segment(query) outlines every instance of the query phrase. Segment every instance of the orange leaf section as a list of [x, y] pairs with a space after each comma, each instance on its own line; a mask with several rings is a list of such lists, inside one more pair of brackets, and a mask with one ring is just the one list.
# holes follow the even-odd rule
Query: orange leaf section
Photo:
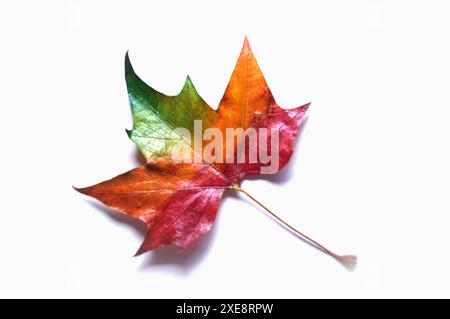
[[243, 47], [225, 92], [218, 108], [219, 116], [219, 121], [215, 126], [223, 129], [228, 128], [239, 127], [245, 129], [253, 125], [255, 117], [260, 118], [267, 116], [267, 111], [270, 104], [273, 103], [273, 97], [254, 56], [246, 37]]

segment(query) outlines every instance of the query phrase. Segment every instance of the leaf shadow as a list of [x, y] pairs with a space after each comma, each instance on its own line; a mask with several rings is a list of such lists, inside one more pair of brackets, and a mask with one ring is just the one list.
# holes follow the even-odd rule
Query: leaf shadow
[[203, 261], [211, 247], [215, 237], [216, 227], [212, 227], [210, 231], [191, 246], [185, 250], [180, 252], [176, 246], [172, 245], [166, 246], [142, 255], [143, 260], [139, 268], [139, 271], [145, 271], [149, 269], [153, 269], [156, 267], [160, 267], [171, 266], [176, 273], [183, 274], [188, 274], [198, 265]]
[[[216, 219], [210, 231], [199, 239], [191, 246], [185, 250], [180, 252], [173, 244], [153, 251], [143, 255], [144, 260], [139, 269], [139, 270], [144, 271], [150, 268], [165, 266], [169, 265], [175, 267], [175, 272], [182, 274], [188, 274], [205, 259], [214, 244], [215, 239], [217, 236], [217, 230], [220, 224], [221, 208], [219, 208]], [[238, 198], [237, 193], [236, 192], [226, 191], [223, 196], [222, 202], [226, 202], [230, 198]], [[226, 205], [221, 205], [222, 207]]]
[[[184, 251], [180, 252], [176, 246], [171, 245], [152, 251], [135, 258], [140, 258], [144, 260], [139, 267], [139, 271], [144, 271], [151, 268], [169, 266], [173, 266], [176, 273], [189, 274], [205, 258], [212, 247], [218, 226], [220, 217], [220, 207], [219, 209], [216, 220], [211, 230], [191, 246]], [[87, 203], [97, 210], [101, 212], [115, 223], [128, 226], [133, 231], [135, 235], [143, 240], [147, 231], [146, 225], [140, 220], [114, 210], [97, 201], [88, 199]], [[225, 192], [222, 201], [226, 202], [229, 197], [237, 197], [236, 192]]]
[[108, 207], [100, 202], [92, 200], [87, 200], [88, 204], [100, 211], [114, 222], [120, 224], [125, 224], [129, 226], [137, 236], [143, 237], [146, 233], [146, 227], [145, 223], [141, 221], [126, 214], [120, 213], [113, 209]]
[[130, 156], [132, 160], [133, 161], [138, 165], [140, 166], [148, 164], [144, 156], [139, 150], [137, 147], [134, 147], [132, 154]]
[[278, 172], [274, 174], [264, 174], [247, 176], [244, 180], [265, 180], [271, 183], [278, 184], [284, 184], [291, 180], [295, 173], [295, 163], [300, 152], [301, 146], [300, 148], [301, 143], [303, 131], [308, 121], [309, 117], [307, 114], [300, 124], [296, 140], [294, 144], [294, 148], [293, 153], [290, 159], [286, 165]]

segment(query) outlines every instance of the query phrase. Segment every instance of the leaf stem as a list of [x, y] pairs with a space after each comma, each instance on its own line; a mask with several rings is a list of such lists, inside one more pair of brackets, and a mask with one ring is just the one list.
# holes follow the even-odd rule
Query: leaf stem
[[310, 237], [301, 232], [297, 229], [292, 226], [278, 216], [267, 207], [251, 195], [246, 191], [238, 186], [233, 186], [232, 189], [243, 193], [247, 196], [266, 211], [280, 223], [289, 229], [303, 240], [309, 243], [318, 249], [327, 254], [331, 256], [340, 262], [348, 268], [353, 269], [356, 265], [357, 261], [357, 257], [354, 255], [339, 255], [330, 250]]

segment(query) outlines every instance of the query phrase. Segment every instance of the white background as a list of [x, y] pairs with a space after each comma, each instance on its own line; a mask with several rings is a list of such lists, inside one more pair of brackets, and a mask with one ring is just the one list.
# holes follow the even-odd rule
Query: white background
[[[2, 1], [0, 8], [0, 113], [1, 144], [0, 297], [184, 297], [450, 297], [449, 141], [450, 89], [449, 1], [229, 1], [91, 1], [49, 1]], [[144, 235], [142, 227], [74, 191], [71, 186], [89, 186], [140, 165], [135, 146], [124, 133], [132, 125], [124, 77], [124, 56], [128, 48], [137, 73], [150, 85], [167, 94], [177, 93], [188, 73], [202, 96], [213, 108], [217, 106], [236, 62], [245, 34], [279, 105], [287, 108], [313, 102], [290, 166], [275, 178], [245, 181], [242, 186], [295, 226], [339, 253], [356, 253], [360, 259], [357, 269], [351, 273], [332, 259], [298, 240], [238, 194], [224, 198], [213, 231], [182, 255], [170, 248], [132, 258]]]

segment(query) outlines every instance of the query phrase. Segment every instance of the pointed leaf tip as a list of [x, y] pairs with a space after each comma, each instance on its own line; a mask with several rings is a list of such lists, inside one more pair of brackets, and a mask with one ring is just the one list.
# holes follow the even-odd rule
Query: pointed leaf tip
[[[141, 244], [139, 248], [135, 253], [133, 257], [137, 257], [154, 249], [159, 247], [147, 247], [145, 239], [144, 240]], [[145, 237], [146, 239], [148, 235], [148, 232]]]
[[187, 75], [185, 81], [181, 90], [178, 95], [182, 94], [184, 92], [193, 90], [196, 91], [196, 90], [189, 75]]
[[251, 52], [251, 48], [247, 37], [246, 35], [244, 39], [243, 47], [242, 51], [244, 51], [246, 53]]
[[80, 188], [73, 186], [72, 187], [73, 189], [78, 192], [85, 195], [88, 195], [87, 192], [88, 187], [84, 188]]
[[307, 103], [303, 105], [300, 107], [302, 110], [302, 111], [306, 112], [309, 108], [311, 104], [311, 102]]
[[140, 249], [142, 248], [139, 248], [135, 253], [133, 256], [133, 257], [137, 257], [143, 254], [145, 252]]
[[192, 80], [189, 75], [186, 75], [186, 77], [185, 81], [184, 86], [193, 86]]
[[130, 72], [134, 72], [129, 56], [129, 51], [127, 51], [125, 57], [125, 72], [128, 73]]

